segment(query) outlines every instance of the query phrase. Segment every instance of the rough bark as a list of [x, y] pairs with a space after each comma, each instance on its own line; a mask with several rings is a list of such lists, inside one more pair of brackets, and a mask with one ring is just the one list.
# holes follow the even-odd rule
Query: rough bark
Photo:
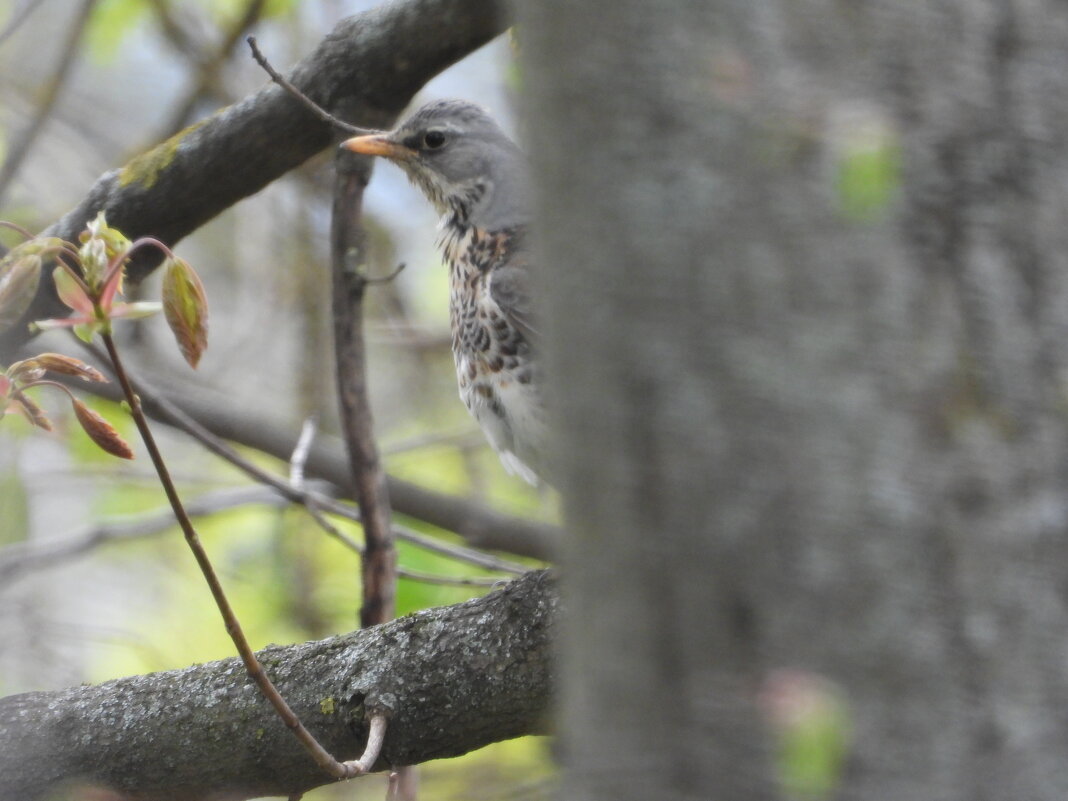
[[[391, 717], [379, 769], [458, 755], [495, 741], [544, 731], [552, 674], [549, 653], [556, 603], [552, 580], [545, 571], [530, 573], [482, 599], [413, 614], [377, 627], [319, 641], [290, 646], [271, 646], [258, 653], [263, 665], [307, 726], [338, 758], [356, 758], [366, 742], [366, 715], [383, 710]], [[183, 669], [51, 692], [28, 693], [0, 699], [0, 800], [25, 801], [49, 796], [60, 784], [80, 782], [108, 788], [139, 801], [179, 801], [233, 799], [294, 794], [333, 781], [315, 766], [249, 681], [237, 658]]]
[[[233, 204], [254, 193], [331, 144], [333, 131], [275, 84], [268, 84], [256, 93], [176, 135], [123, 167], [102, 175], [79, 205], [47, 230], [47, 234], [73, 241], [100, 209], [106, 211], [109, 223], [132, 239], [150, 234], [172, 245]], [[314, 52], [298, 63], [288, 78], [309, 97], [339, 117], [367, 127], [387, 127], [428, 79], [502, 32], [508, 23], [495, 0], [409, 0], [386, 4], [340, 22]], [[61, 310], [52, 282], [42, 281], [39, 296], [24, 318], [28, 321], [47, 318]], [[13, 347], [28, 337], [26, 326], [19, 324], [0, 338], [0, 361], [9, 362]], [[159, 255], [146, 255], [132, 263], [129, 273], [136, 281], [157, 265]]]
[[[854, 722], [850, 755], [837, 798], [1007, 799], [1068, 797], [1068, 685], [1063, 633], [1068, 629], [1068, 429], [1064, 403], [1068, 347], [1068, 8], [1058, 2], [1003, 3], [956, 0], [915, 4], [777, 0], [646, 3], [636, 0], [548, 0], [523, 7], [534, 171], [539, 178], [546, 323], [569, 533], [563, 704], [568, 799], [755, 799], [773, 795], [767, 738], [757, 727], [756, 690], [776, 666], [814, 671], [842, 687]], [[858, 152], [880, 147], [891, 190], [867, 208], [850, 206], [841, 182]]]

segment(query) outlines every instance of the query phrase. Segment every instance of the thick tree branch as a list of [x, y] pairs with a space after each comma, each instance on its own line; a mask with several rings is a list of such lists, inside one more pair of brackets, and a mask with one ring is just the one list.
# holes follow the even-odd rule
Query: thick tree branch
[[[254, 193], [331, 144], [331, 129], [276, 85], [272, 84], [175, 136], [121, 168], [104, 174], [77, 207], [48, 229], [48, 233], [72, 241], [99, 210], [106, 210], [109, 222], [133, 239], [150, 234], [171, 245], [238, 201]], [[312, 54], [301, 61], [288, 76], [292, 82], [313, 100], [338, 116], [370, 127], [387, 127], [425, 81], [502, 32], [508, 21], [493, 0], [408, 0], [378, 7], [340, 22]], [[41, 282], [41, 293], [25, 317], [26, 321], [54, 316], [60, 309], [51, 282]], [[26, 325], [17, 325], [0, 339], [0, 361], [8, 361], [12, 347], [27, 338]], [[135, 280], [154, 268], [159, 258], [147, 255], [131, 264], [130, 274]]]
[[[355, 759], [366, 741], [366, 714], [380, 711], [392, 716], [378, 769], [458, 755], [498, 740], [544, 731], [551, 684], [550, 640], [557, 603], [551, 578], [545, 571], [528, 574], [484, 598], [414, 614], [380, 626], [316, 642], [264, 649], [259, 655], [268, 672], [323, 744], [336, 754]], [[188, 668], [53, 692], [31, 693], [0, 699], [0, 798], [27, 801], [43, 797], [60, 782], [80, 780], [108, 787], [143, 801], [191, 801], [195, 799], [237, 799], [299, 793], [330, 781], [301, 749], [248, 680], [236, 658]]]

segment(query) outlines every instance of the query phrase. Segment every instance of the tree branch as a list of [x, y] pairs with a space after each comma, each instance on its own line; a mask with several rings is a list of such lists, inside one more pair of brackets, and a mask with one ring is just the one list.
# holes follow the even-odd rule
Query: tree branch
[[[378, 769], [458, 755], [505, 738], [544, 732], [551, 685], [550, 641], [557, 605], [552, 577], [542, 571], [528, 574], [484, 598], [413, 614], [377, 627], [315, 642], [265, 649], [258, 655], [273, 679], [326, 748], [349, 759], [359, 756], [367, 737], [367, 715], [381, 711], [391, 717]], [[192, 801], [196, 799], [239, 799], [300, 793], [331, 781], [309, 759], [248, 680], [236, 657], [195, 667], [56, 691], [23, 694], [0, 699], [0, 798], [30, 801], [46, 795], [61, 782], [78, 780], [104, 786], [142, 801]]]
[[[78, 206], [48, 229], [48, 234], [72, 241], [100, 209], [107, 212], [109, 223], [132, 239], [150, 235], [172, 245], [236, 202], [256, 192], [331, 144], [331, 129], [273, 83], [132, 160], [126, 167], [103, 174]], [[427, 80], [503, 31], [509, 22], [494, 0], [407, 0], [380, 6], [340, 22], [320, 45], [291, 71], [289, 80], [313, 100], [337, 116], [376, 128], [386, 128]], [[55, 316], [61, 308], [50, 282], [41, 282], [41, 292], [23, 319], [27, 321]], [[8, 362], [12, 347], [29, 337], [25, 325], [16, 325], [0, 339], [0, 362]], [[146, 254], [132, 263], [128, 272], [135, 281], [156, 267], [158, 256]]]
[[359, 224], [363, 193], [371, 172], [370, 160], [350, 158], [351, 154], [339, 153], [335, 161], [336, 175], [332, 218], [331, 247], [334, 333], [340, 417], [365, 538], [362, 566], [362, 605], [360, 611], [361, 624], [364, 628], [393, 618], [395, 605], [396, 557], [391, 530], [388, 490], [375, 443], [367, 383], [365, 350], [363, 336], [363, 299], [366, 283], [360, 271], [366, 252], [366, 237]]
[[[458, 534], [472, 547], [506, 552], [553, 562], [562, 538], [562, 531], [556, 526], [506, 515], [471, 500], [434, 491], [405, 480], [387, 476], [388, 492], [393, 511]], [[160, 381], [160, 376], [153, 376], [148, 384], [138, 381], [138, 389], [146, 414], [157, 421], [186, 430], [177, 414], [186, 415], [214, 436], [252, 448], [287, 462], [299, 436], [290, 421], [273, 418], [261, 412], [252, 413], [247, 409], [236, 409], [204, 386], [191, 393], [188, 382], [183, 386]], [[306, 476], [328, 481], [352, 497], [352, 477], [341, 444], [336, 437], [319, 436], [309, 450], [305, 466]], [[114, 400], [120, 399], [116, 388], [109, 384], [79, 385], [78, 389]]]

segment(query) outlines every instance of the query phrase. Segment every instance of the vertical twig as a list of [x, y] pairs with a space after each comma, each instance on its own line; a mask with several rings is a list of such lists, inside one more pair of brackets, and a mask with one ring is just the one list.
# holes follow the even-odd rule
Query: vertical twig
[[[368, 280], [360, 269], [366, 259], [366, 236], [359, 224], [363, 193], [371, 172], [370, 159], [358, 158], [346, 151], [339, 151], [336, 160], [337, 175], [334, 197], [331, 237], [334, 323], [338, 389], [342, 426], [355, 486], [355, 492], [365, 536], [365, 549], [361, 563], [362, 587], [361, 626], [366, 627], [385, 622], [394, 616], [397, 568], [385, 474], [381, 466], [375, 441], [367, 384], [362, 302]], [[358, 765], [370, 771], [379, 752], [387, 723], [381, 715], [372, 717], [367, 750]], [[399, 773], [414, 779], [413, 767], [401, 767]]]
[[230, 636], [250, 677], [278, 714], [320, 767], [336, 778], [350, 778], [365, 772], [358, 763], [349, 762], [341, 763], [328, 753], [304, 726], [266, 674], [254, 653], [226, 596], [220, 581], [178, 494], [165, 462], [160, 452], [114, 342], [110, 334], [103, 334], [102, 339], [136, 426], [145, 445], [177, 521], [209, 587]]
[[365, 551], [362, 561], [363, 597], [360, 613], [360, 624], [365, 627], [385, 622], [394, 616], [396, 557], [390, 523], [390, 510], [384, 472], [381, 467], [375, 442], [366, 376], [366, 352], [362, 333], [363, 317], [362, 301], [367, 281], [360, 268], [365, 258], [365, 236], [359, 224], [363, 191], [370, 175], [370, 163], [339, 151], [331, 233], [333, 284], [333, 303], [338, 389], [342, 427], [353, 475], [356, 497], [365, 534]]

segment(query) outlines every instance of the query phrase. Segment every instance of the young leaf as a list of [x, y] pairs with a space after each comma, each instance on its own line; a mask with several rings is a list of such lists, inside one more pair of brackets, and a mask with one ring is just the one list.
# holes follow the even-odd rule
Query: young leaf
[[39, 255], [31, 253], [15, 259], [0, 261], [0, 331], [6, 330], [16, 323], [28, 309], [37, 289], [40, 277], [42, 260]]
[[87, 294], [83, 285], [70, 272], [66, 267], [61, 265], [56, 267], [53, 271], [53, 277], [58, 295], [62, 302], [88, 319], [92, 319], [94, 314], [94, 304], [92, 298]]
[[115, 456], [126, 459], [134, 459], [134, 453], [128, 444], [104, 418], [77, 399], [72, 397], [72, 403], [77, 420], [90, 438], [104, 451]]
[[40, 370], [78, 377], [91, 382], [105, 382], [109, 380], [93, 367], [78, 359], [58, 353], [43, 353], [13, 365], [9, 369], [9, 374], [14, 374], [17, 370], [20, 374], [24, 370]]
[[203, 285], [194, 270], [183, 260], [177, 258], [168, 260], [164, 275], [162, 293], [165, 316], [184, 358], [191, 367], [196, 368], [201, 356], [207, 345], [207, 303]]
[[12, 396], [13, 406], [23, 412], [32, 425], [46, 431], [52, 431], [53, 427], [45, 412], [26, 393], [16, 389]]

